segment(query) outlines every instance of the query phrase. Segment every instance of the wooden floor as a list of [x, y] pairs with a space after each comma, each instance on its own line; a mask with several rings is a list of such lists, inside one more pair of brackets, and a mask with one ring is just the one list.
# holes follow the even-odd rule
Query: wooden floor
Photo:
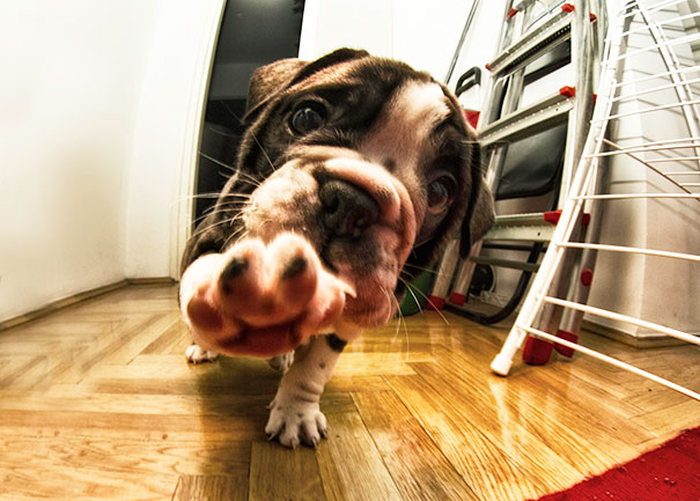
[[[556, 491], [632, 458], [700, 422], [700, 403], [645, 380], [582, 356], [537, 368], [517, 364], [508, 379], [493, 376], [487, 367], [505, 337], [506, 329], [485, 328], [452, 315], [422, 314], [371, 333], [347, 348], [320, 404], [329, 421], [329, 437], [315, 450], [302, 447], [293, 452], [265, 440], [266, 405], [274, 394], [279, 376], [260, 360], [224, 359], [213, 365], [187, 366], [183, 353], [190, 340], [177, 312], [175, 286], [131, 286], [0, 333], [0, 499], [160, 499], [286, 500], [290, 499], [521, 500]], [[687, 346], [640, 351], [590, 335], [583, 342], [698, 390], [698, 351]]]

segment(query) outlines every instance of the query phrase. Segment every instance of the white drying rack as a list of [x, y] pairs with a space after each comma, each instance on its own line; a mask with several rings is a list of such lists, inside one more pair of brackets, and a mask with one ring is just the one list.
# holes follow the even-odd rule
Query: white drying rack
[[[698, 12], [683, 13], [676, 7], [682, 3], [678, 0], [662, 1], [652, 5], [640, 0], [631, 0], [612, 18], [606, 44], [599, 91], [589, 134], [558, 224], [537, 275], [501, 351], [492, 362], [491, 368], [495, 373], [505, 376], [509, 373], [515, 354], [528, 337], [589, 356], [637, 374], [699, 400], [700, 394], [659, 376], [556, 335], [560, 331], [577, 332], [585, 314], [610, 321], [620, 322], [700, 346], [700, 337], [674, 327], [587, 305], [588, 287], [578, 282], [564, 299], [555, 295], [556, 285], [565, 252], [574, 250], [581, 253], [579, 269], [592, 269], [598, 252], [626, 253], [687, 261], [700, 264], [700, 254], [603, 244], [590, 240], [599, 238], [599, 232], [593, 231], [583, 243], [576, 239], [575, 231], [585, 211], [595, 213], [606, 200], [669, 199], [700, 201], [700, 121], [698, 111], [699, 101], [693, 87], [700, 83], [700, 65], [682, 65], [673, 48], [700, 41], [699, 33], [668, 36], [664, 27], [700, 17]], [[688, 133], [686, 137], [658, 140], [646, 137], [640, 143], [623, 146], [609, 139], [610, 131], [622, 121], [663, 110], [679, 110]], [[608, 158], [625, 155], [665, 180], [664, 185], [673, 187], [668, 192], [609, 194], [602, 193]], [[666, 71], [630, 80], [622, 69], [631, 58], [645, 54], [660, 56]], [[622, 103], [659, 91], [669, 91], [673, 98], [667, 102], [629, 111], [620, 108]], [[552, 308], [567, 310], [566, 323], [559, 331], [548, 326], [542, 330], [540, 323]], [[628, 48], [629, 36], [641, 33], [650, 37], [651, 42], [640, 48]], [[666, 80], [661, 84], [633, 93], [622, 92], [629, 84], [654, 83], [661, 79]]]

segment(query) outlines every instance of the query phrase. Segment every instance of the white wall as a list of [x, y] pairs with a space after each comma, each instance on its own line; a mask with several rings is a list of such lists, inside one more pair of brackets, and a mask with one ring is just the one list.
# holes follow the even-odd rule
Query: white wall
[[124, 224], [126, 173], [133, 127], [146, 60], [142, 47], [150, 45], [156, 14], [161, 2], [127, 1], [106, 5], [88, 0], [56, 3], [2, 1], [0, 21], [0, 66], [4, 75], [0, 82], [0, 236], [0, 319], [18, 314], [51, 300], [123, 278], [125, 228]]
[[[350, 2], [342, 0], [306, 0], [300, 46], [300, 58], [311, 60], [340, 47], [348, 47], [367, 50], [374, 55], [403, 60], [417, 69], [428, 71], [441, 81], [445, 76], [472, 2], [458, 0], [437, 0], [430, 2], [419, 0], [357, 0]], [[489, 6], [489, 10], [497, 11], [500, 18], [502, 9]]]
[[126, 220], [125, 265], [124, 272], [127, 277], [179, 277], [179, 256], [183, 250], [192, 211], [192, 199], [188, 197], [193, 191], [196, 164], [207, 89], [218, 30], [224, 6], [224, 0], [210, 0], [194, 2], [186, 0], [167, 0], [161, 9], [152, 44], [147, 49], [149, 62], [141, 84], [141, 93], [136, 119], [133, 125], [133, 143], [129, 165], [128, 196]]
[[192, 159], [191, 143], [196, 143], [199, 125], [196, 88], [207, 74], [206, 41], [212, 38], [212, 19], [221, 15], [222, 0], [200, 2], [149, 0], [125, 0], [111, 3], [88, 0], [66, 0], [60, 3], [0, 0], [0, 34], [0, 172], [0, 321], [39, 307], [54, 300], [129, 277], [170, 276], [175, 253], [171, 251], [178, 205], [174, 203], [181, 186], [190, 180], [178, 177], [182, 164]]

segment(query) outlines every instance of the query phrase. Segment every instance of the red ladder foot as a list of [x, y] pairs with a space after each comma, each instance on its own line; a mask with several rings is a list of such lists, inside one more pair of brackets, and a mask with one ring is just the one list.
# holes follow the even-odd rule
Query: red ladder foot
[[523, 361], [528, 364], [533, 365], [544, 365], [549, 361], [553, 348], [553, 344], [547, 341], [530, 336], [527, 337], [523, 352]]
[[[567, 331], [561, 330], [557, 330], [557, 337], [561, 338], [567, 341], [574, 343], [578, 343], [578, 336], [575, 334]], [[561, 355], [571, 358], [576, 350], [559, 344], [555, 344], [554, 347]]]
[[445, 303], [445, 299], [434, 295], [429, 295], [426, 307], [426, 310], [435, 311], [439, 311], [444, 309]]

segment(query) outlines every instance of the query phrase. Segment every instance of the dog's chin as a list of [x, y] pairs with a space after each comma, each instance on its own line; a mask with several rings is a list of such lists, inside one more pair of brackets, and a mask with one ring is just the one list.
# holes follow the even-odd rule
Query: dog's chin
[[381, 272], [377, 270], [370, 274], [365, 273], [360, 277], [351, 277], [344, 273], [340, 274], [341, 280], [352, 285], [357, 294], [346, 297], [342, 318], [344, 322], [352, 324], [364, 329], [378, 327], [384, 325], [393, 317], [397, 310], [397, 301], [393, 293], [396, 281], [392, 274], [387, 271]]
[[371, 328], [378, 327], [387, 323], [393, 316], [396, 312], [396, 308], [391, 304], [387, 298], [378, 298], [379, 304], [368, 305], [353, 299], [348, 300], [342, 317], [345, 322], [350, 323], [362, 328]]

